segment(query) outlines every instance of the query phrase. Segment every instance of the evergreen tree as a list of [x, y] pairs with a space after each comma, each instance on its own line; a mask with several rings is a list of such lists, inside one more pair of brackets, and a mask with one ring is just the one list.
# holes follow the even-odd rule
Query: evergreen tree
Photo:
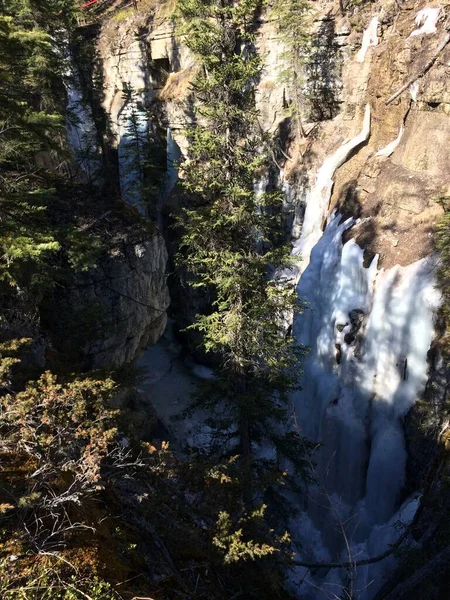
[[0, 244], [1, 248], [0, 279], [13, 284], [30, 282], [31, 271], [36, 283], [46, 276], [43, 262], [49, 254], [58, 250], [59, 246], [43, 216], [43, 212], [54, 194], [55, 175], [40, 165], [36, 158], [45, 153], [51, 157], [62, 151], [65, 131], [60, 108], [55, 102], [60, 78], [61, 66], [53, 49], [51, 22], [60, 7], [69, 5], [68, 1], [40, 2], [32, 3], [27, 0], [4, 0], [0, 17]]
[[217, 0], [182, 0], [178, 9], [186, 44], [195, 53], [200, 64], [200, 71], [192, 86], [199, 101], [197, 124], [188, 131], [189, 157], [181, 166], [181, 184], [196, 206], [186, 210], [177, 218], [182, 234], [179, 263], [191, 274], [194, 286], [212, 289], [214, 299], [210, 313], [198, 316], [192, 327], [201, 332], [204, 350], [220, 356], [220, 366], [216, 371], [217, 379], [205, 385], [193, 407], [201, 406], [215, 415], [215, 457], [239, 452], [241, 498], [247, 507], [262, 500], [262, 489], [276, 494], [287, 463], [297, 472], [306, 473], [308, 444], [290, 428], [289, 393], [296, 386], [302, 349], [297, 347], [292, 337], [283, 334], [283, 324], [287, 316], [301, 308], [293, 285], [275, 274], [290, 265], [289, 249], [279, 240], [282, 194], [276, 191], [255, 194], [255, 183], [267, 164], [266, 139], [258, 130], [255, 103], [255, 85], [261, 73], [261, 60], [256, 54], [251, 24], [260, 7], [258, 1], [236, 2]]
[[157, 127], [153, 122], [151, 111], [144, 106], [143, 101], [129, 84], [125, 84], [123, 92], [125, 101], [123, 118], [125, 130], [121, 140], [121, 171], [122, 193], [126, 201], [139, 207], [140, 212], [147, 214], [152, 200], [154, 204], [163, 184], [166, 170], [164, 146], [164, 141]]
[[315, 121], [320, 121], [333, 118], [337, 114], [339, 106], [339, 48], [335, 38], [335, 28], [334, 19], [328, 18], [320, 24], [313, 38], [308, 45], [305, 60], [304, 68], [308, 82], [304, 87], [304, 96], [309, 105], [309, 119]]
[[301, 107], [303, 94], [302, 90], [304, 83], [301, 78], [308, 50], [309, 38], [305, 24], [308, 14], [311, 10], [310, 0], [285, 0], [273, 4], [272, 11], [276, 19], [279, 38], [285, 49], [281, 56], [284, 66], [279, 75], [280, 82], [286, 86], [289, 98], [288, 113], [294, 120], [299, 138], [304, 136]]

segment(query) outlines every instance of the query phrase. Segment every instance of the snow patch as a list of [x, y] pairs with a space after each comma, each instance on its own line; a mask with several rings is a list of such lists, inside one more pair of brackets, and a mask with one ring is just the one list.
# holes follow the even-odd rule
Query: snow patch
[[416, 81], [409, 87], [411, 99], [415, 102], [417, 101], [417, 98], [419, 90], [419, 85], [417, 81]]
[[370, 47], [374, 47], [378, 45], [378, 37], [377, 33], [378, 27], [379, 22], [377, 17], [374, 17], [370, 22], [366, 30], [364, 31], [361, 49], [359, 51], [357, 55], [357, 62], [362, 63], [364, 62], [366, 54], [369, 48]]
[[436, 25], [439, 19], [440, 15], [440, 8], [434, 7], [428, 7], [419, 11], [416, 16], [415, 22], [419, 29], [416, 29], [411, 33], [409, 37], [417, 36], [424, 34], [433, 34], [437, 32]]
[[382, 149], [379, 150], [376, 154], [377, 157], [388, 157], [392, 154], [399, 144], [401, 140], [404, 131], [404, 127], [402, 123], [397, 138], [395, 139], [387, 145]]
[[210, 380], [215, 379], [215, 375], [212, 369], [204, 365], [199, 364], [195, 364], [191, 369], [193, 374], [200, 379], [206, 380]]

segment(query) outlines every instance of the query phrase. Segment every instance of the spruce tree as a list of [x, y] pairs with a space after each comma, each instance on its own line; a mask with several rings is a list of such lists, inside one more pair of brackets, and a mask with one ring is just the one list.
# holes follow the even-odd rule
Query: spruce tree
[[153, 114], [154, 107], [147, 108], [144, 103], [130, 84], [124, 84], [123, 94], [124, 98], [124, 131], [121, 141], [123, 148], [121, 152], [121, 170], [122, 194], [127, 201], [136, 206], [141, 213], [148, 214], [152, 204], [156, 204], [159, 195], [163, 184], [166, 172], [166, 156], [164, 148], [165, 142]]
[[69, 5], [68, 1], [40, 2], [32, 3], [27, 0], [5, 0], [2, 4], [0, 19], [0, 161], [1, 168], [0, 187], [0, 279], [14, 285], [31, 283], [30, 278], [34, 278], [37, 284], [45, 275], [45, 261], [48, 255], [58, 250], [59, 246], [43, 215], [46, 207], [54, 195], [55, 173], [51, 173], [37, 162], [36, 157], [45, 153], [51, 157], [62, 151], [65, 129], [60, 107], [55, 102], [61, 70], [53, 45], [54, 20], [55, 14], [60, 7]]
[[284, 47], [281, 57], [283, 61], [283, 68], [280, 73], [279, 82], [286, 86], [288, 97], [286, 111], [292, 117], [297, 129], [297, 134], [299, 138], [304, 136], [302, 121], [302, 112], [301, 108], [304, 83], [301, 78], [308, 52], [308, 48], [310, 40], [305, 25], [307, 17], [311, 10], [311, 4], [306, 0], [283, 0], [283, 2], [275, 2], [272, 8], [276, 21], [278, 36]]
[[201, 68], [192, 86], [198, 100], [197, 123], [188, 130], [189, 148], [187, 160], [181, 165], [181, 185], [195, 206], [182, 211], [177, 220], [182, 232], [179, 263], [190, 273], [191, 285], [211, 289], [214, 299], [210, 312], [198, 316], [192, 327], [201, 331], [203, 349], [220, 357], [215, 380], [206, 384], [197, 396], [195, 407], [200, 406], [215, 417], [213, 456], [239, 454], [241, 500], [248, 509], [271, 492], [276, 494], [287, 464], [293, 472], [306, 474], [308, 445], [291, 427], [289, 393], [296, 387], [302, 350], [296, 346], [293, 338], [283, 333], [285, 318], [301, 308], [292, 283], [275, 275], [290, 265], [289, 249], [279, 240], [282, 195], [278, 190], [255, 194], [255, 184], [267, 166], [267, 140], [257, 127], [257, 111], [255, 107], [255, 86], [262, 69], [261, 61], [256, 52], [251, 25], [260, 7], [257, 1], [235, 3], [228, 0], [182, 0], [178, 8], [184, 42], [196, 56]]

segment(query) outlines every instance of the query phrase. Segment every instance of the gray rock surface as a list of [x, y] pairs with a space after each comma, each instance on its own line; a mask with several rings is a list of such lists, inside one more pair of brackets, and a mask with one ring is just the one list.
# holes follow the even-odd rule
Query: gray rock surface
[[67, 289], [55, 293], [48, 309], [53, 313], [51, 329], [59, 349], [81, 360], [83, 364], [91, 368], [104, 367], [118, 367], [135, 360], [146, 347], [156, 342], [163, 332], [166, 324], [166, 310], [170, 301], [165, 276], [167, 253], [163, 238], [156, 232], [140, 243], [125, 243], [110, 250], [108, 254], [102, 257], [97, 267], [77, 275], [74, 283]]

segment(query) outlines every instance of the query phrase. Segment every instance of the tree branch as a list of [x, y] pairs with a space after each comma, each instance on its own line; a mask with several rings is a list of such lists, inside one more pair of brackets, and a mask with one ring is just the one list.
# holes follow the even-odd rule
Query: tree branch
[[408, 536], [410, 532], [409, 526], [406, 531], [383, 553], [367, 559], [363, 559], [358, 561], [346, 562], [318, 563], [312, 563], [294, 560], [290, 564], [294, 566], [299, 566], [312, 569], [317, 568], [328, 568], [332, 569], [337, 568], [347, 568], [363, 566], [381, 561], [389, 556], [399, 547]]
[[438, 47], [435, 53], [432, 57], [418, 73], [411, 78], [396, 92], [384, 103], [388, 105], [392, 102], [406, 90], [411, 85], [420, 77], [422, 76], [432, 67], [439, 55], [450, 41], [450, 33], [446, 31], [446, 34], [440, 45]]

